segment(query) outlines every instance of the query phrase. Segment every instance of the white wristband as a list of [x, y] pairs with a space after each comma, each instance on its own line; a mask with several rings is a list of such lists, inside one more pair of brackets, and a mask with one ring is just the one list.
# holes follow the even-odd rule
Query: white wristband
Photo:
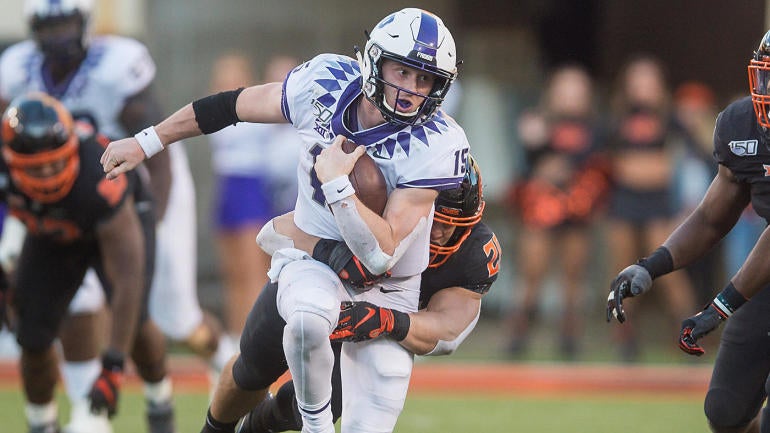
[[347, 175], [343, 175], [322, 184], [321, 187], [326, 199], [327, 204], [331, 204], [355, 194], [355, 190], [352, 185]]
[[141, 131], [134, 136], [148, 159], [165, 149], [154, 127], [151, 126]]

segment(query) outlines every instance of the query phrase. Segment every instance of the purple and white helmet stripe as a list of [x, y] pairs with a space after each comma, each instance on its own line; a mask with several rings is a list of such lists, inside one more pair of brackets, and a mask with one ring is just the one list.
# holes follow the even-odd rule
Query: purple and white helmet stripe
[[432, 65], [435, 65], [436, 61], [435, 62], [439, 40], [438, 23], [434, 15], [422, 12], [420, 17], [419, 28], [417, 34], [414, 38], [415, 42], [414, 51], [426, 54], [430, 57]]

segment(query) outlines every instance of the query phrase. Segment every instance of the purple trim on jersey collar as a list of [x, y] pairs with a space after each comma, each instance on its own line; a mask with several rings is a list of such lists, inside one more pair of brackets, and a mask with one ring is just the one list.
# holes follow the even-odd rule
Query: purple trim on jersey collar
[[404, 126], [387, 122], [372, 128], [362, 131], [354, 131], [345, 124], [345, 112], [351, 108], [353, 103], [358, 97], [362, 95], [361, 90], [362, 79], [359, 77], [348, 85], [339, 97], [338, 108], [331, 122], [331, 129], [335, 135], [343, 135], [364, 146], [368, 146], [382, 140], [395, 133], [404, 129]]
[[57, 99], [61, 99], [73, 81], [79, 70], [79, 67], [70, 72], [67, 77], [58, 84], [54, 83], [51, 70], [50, 69], [50, 65], [48, 61], [44, 60], [41, 67], [41, 76], [47, 93]]
[[50, 66], [40, 52], [42, 59], [40, 74], [46, 93], [58, 99], [62, 99], [66, 96], [74, 97], [78, 96], [88, 81], [91, 71], [97, 67], [101, 61], [106, 51], [106, 46], [98, 41], [94, 41], [89, 47], [84, 58], [76, 68], [63, 80], [58, 85], [53, 82]]
[[435, 62], [436, 50], [438, 46], [438, 23], [435, 17], [422, 11], [418, 33], [415, 39], [414, 51], [421, 52], [430, 55], [434, 60], [433, 65]]

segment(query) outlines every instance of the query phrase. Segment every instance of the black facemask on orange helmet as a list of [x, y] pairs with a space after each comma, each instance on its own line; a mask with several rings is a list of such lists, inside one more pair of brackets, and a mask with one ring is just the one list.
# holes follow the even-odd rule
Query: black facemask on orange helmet
[[50, 96], [40, 93], [35, 93], [16, 98], [8, 107], [2, 117], [2, 156], [9, 168], [12, 181], [19, 190], [34, 200], [43, 203], [51, 203], [62, 199], [71, 189], [79, 171], [78, 139], [73, 130], [73, 120], [70, 114], [60, 102]]
[[431, 242], [429, 267], [434, 268], [443, 265], [461, 246], [470, 234], [472, 227], [480, 221], [486, 204], [483, 199], [481, 175], [479, 168], [473, 157], [469, 155], [466, 162], [465, 175], [459, 188], [441, 191], [435, 202], [434, 222], [455, 226], [455, 230], [445, 245], [439, 245]]

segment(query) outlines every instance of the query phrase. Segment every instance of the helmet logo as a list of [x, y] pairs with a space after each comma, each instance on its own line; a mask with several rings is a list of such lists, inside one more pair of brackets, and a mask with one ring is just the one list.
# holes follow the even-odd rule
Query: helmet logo
[[434, 62], [434, 56], [421, 52], [417, 52], [417, 57], [423, 59], [424, 59], [430, 62]]

